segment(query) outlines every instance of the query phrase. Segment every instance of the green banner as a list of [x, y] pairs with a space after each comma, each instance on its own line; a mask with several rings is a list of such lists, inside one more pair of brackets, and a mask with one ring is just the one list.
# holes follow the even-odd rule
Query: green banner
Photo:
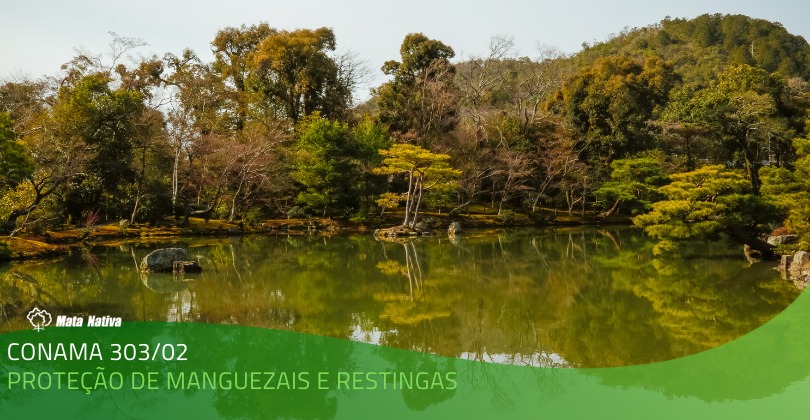
[[[718, 348], [677, 360], [630, 367], [587, 369], [521, 367], [457, 359], [294, 332], [226, 325], [124, 322], [120, 327], [64, 326], [69, 320], [54, 320], [40, 331], [32, 329], [0, 335], [0, 418], [166, 418], [174, 415], [183, 418], [557, 418], [567, 419], [618, 418], [718, 419], [803, 418], [810, 416], [810, 299], [805, 292], [782, 313], [752, 333]], [[33, 318], [32, 325], [43, 326], [43, 319]]]

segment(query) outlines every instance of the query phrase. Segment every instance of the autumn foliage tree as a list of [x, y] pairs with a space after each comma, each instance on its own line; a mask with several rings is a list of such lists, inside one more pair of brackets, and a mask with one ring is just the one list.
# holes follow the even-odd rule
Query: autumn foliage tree
[[351, 92], [340, 76], [340, 69], [334, 58], [329, 55], [336, 49], [336, 37], [330, 28], [320, 28], [315, 30], [303, 29], [292, 31], [280, 31], [270, 34], [259, 43], [252, 57], [251, 65], [254, 86], [264, 105], [276, 110], [296, 123], [304, 117], [317, 111], [326, 118], [338, 118], [345, 112], [350, 102]]

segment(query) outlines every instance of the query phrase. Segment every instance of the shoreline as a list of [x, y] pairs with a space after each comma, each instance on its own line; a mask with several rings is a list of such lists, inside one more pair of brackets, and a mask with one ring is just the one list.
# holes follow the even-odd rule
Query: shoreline
[[[140, 238], [150, 239], [186, 237], [216, 237], [279, 234], [311, 234], [330, 235], [360, 233], [372, 234], [375, 229], [397, 226], [402, 219], [396, 212], [376, 217], [363, 222], [337, 218], [323, 218], [269, 219], [251, 226], [242, 223], [216, 219], [191, 218], [184, 224], [171, 218], [164, 219], [157, 227], [145, 223], [124, 227], [115, 222], [89, 227], [75, 227], [18, 237], [4, 237], [0, 238], [0, 255], [0, 262], [48, 258], [67, 253], [70, 248], [79, 244], [103, 242], [109, 240], [132, 239]], [[507, 217], [490, 214], [449, 215], [429, 212], [424, 214], [425, 229], [435, 232], [445, 231], [451, 222], [459, 222], [464, 229], [542, 227], [599, 225], [603, 224], [618, 225], [631, 225], [630, 218], [621, 216], [601, 217], [593, 213], [584, 215], [578, 214], [570, 215], [566, 212], [556, 212], [552, 210], [532, 215], [509, 213]]]

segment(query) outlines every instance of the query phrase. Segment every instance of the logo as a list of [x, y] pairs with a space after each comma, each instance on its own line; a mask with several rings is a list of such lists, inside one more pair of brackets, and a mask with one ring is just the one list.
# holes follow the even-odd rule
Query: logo
[[27, 318], [36, 331], [40, 331], [51, 324], [52, 320], [51, 314], [45, 310], [41, 310], [35, 307], [27, 314]]

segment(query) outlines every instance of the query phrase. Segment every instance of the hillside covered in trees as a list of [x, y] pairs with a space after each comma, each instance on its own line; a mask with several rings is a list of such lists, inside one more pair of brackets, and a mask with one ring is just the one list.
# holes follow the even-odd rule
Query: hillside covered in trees
[[114, 38], [107, 53], [77, 55], [52, 77], [41, 79], [7, 79], [0, 87], [0, 224], [3, 233], [37, 232], [94, 220], [159, 223], [169, 216], [185, 221], [191, 216], [225, 219], [251, 225], [267, 218], [329, 216], [363, 223], [387, 211], [404, 213], [404, 224], [417, 225], [421, 210], [466, 214], [472, 205], [491, 208], [507, 222], [514, 213], [538, 216], [549, 209], [570, 213], [635, 216], [634, 222], [660, 241], [657, 253], [677, 248], [678, 241], [726, 234], [766, 251], [770, 249], [755, 236], [783, 224], [800, 234], [800, 247], [810, 248], [810, 139], [806, 126], [810, 104], [810, 44], [774, 23], [737, 15], [704, 15], [691, 20], [669, 18], [651, 26], [624, 31], [569, 57], [549, 48], [521, 57], [508, 37], [493, 37], [485, 55], [457, 60], [453, 47], [422, 33], [409, 34], [381, 68], [389, 79], [373, 89], [371, 98], [358, 104], [356, 91], [370, 70], [355, 54], [341, 53], [331, 28], [280, 30], [263, 23], [219, 30], [211, 42], [215, 59], [207, 63], [191, 50], [133, 60], [125, 58], [142, 45], [136, 39]]

